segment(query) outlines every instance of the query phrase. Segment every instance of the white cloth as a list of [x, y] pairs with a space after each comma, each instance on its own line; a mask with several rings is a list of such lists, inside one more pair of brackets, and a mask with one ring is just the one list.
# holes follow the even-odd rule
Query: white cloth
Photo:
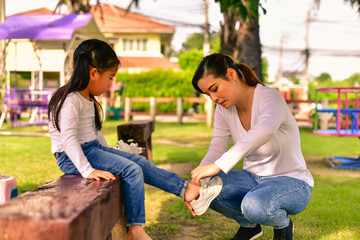
[[59, 124], [61, 132], [59, 132], [53, 124], [51, 120], [49, 122], [49, 130], [52, 147], [51, 148], [52, 153], [61, 152], [65, 151], [66, 154], [74, 164], [77, 169], [84, 178], [87, 178], [90, 173], [95, 170], [90, 164], [82, 151], [81, 144], [93, 141], [98, 140], [101, 145], [108, 146], [108, 145], [101, 131], [97, 131], [95, 125], [95, 114], [94, 103], [93, 101], [89, 101], [83, 97], [77, 92], [73, 92], [68, 95], [64, 102], [59, 115]]
[[[218, 104], [216, 108], [214, 122], [214, 129], [209, 150], [201, 162], [201, 165], [205, 164], [214, 163], [223, 171], [227, 174], [240, 160], [244, 160], [243, 169], [256, 175], [263, 176], [287, 176], [303, 180], [313, 187], [314, 183], [311, 173], [307, 170], [305, 161], [301, 151], [299, 130], [295, 119], [289, 110], [285, 100], [277, 90], [258, 84], [255, 89], [253, 98], [251, 114], [251, 127], [249, 131], [245, 130], [242, 125], [237, 112], [236, 106], [226, 109]], [[234, 145], [227, 151], [230, 137]]]

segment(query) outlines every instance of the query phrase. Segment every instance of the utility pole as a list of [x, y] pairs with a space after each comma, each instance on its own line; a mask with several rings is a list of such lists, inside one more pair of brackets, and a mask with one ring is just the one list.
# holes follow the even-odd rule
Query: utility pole
[[209, 54], [210, 52], [210, 45], [209, 28], [208, 11], [208, 0], [203, 0], [204, 2], [204, 13], [205, 17], [204, 30], [203, 47], [203, 56], [205, 56]]
[[282, 71], [283, 73], [282, 67], [283, 51], [285, 36], [285, 34], [283, 34], [280, 40], [279, 57], [279, 62], [276, 78], [275, 80], [278, 81], [282, 78]]
[[305, 59], [305, 65], [303, 75], [303, 79], [302, 83], [304, 90], [303, 96], [303, 100], [307, 100], [308, 98], [308, 93], [309, 75], [309, 71], [308, 73], [309, 67], [310, 50], [309, 37], [309, 31], [311, 16], [311, 8], [307, 11], [306, 26], [305, 24], [306, 29], [305, 34], [305, 47], [304, 51]]

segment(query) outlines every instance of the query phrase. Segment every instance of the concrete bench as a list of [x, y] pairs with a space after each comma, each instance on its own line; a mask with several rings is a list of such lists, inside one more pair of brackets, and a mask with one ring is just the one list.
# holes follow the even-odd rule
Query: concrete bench
[[102, 180], [98, 181], [86, 179], [79, 175], [64, 175], [59, 178], [43, 185], [32, 191], [27, 192], [0, 205], [0, 239], [45, 240], [107, 240], [126, 239], [126, 220], [122, 197], [122, 190], [119, 175], [115, 181], [108, 181]]

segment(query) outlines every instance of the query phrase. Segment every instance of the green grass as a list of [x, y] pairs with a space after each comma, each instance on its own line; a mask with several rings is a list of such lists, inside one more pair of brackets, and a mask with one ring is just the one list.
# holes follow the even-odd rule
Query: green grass
[[328, 136], [316, 135], [312, 133], [312, 129], [307, 129], [303, 128], [305, 129], [300, 129], [301, 139], [302, 153], [303, 151], [304, 156], [336, 156], [334, 155], [343, 156], [360, 156], [360, 139], [353, 137], [346, 137]]
[[[292, 217], [295, 224], [295, 239], [313, 239], [326, 240], [349, 239], [360, 239], [360, 193], [359, 189], [360, 183], [360, 177], [329, 175], [321, 175], [313, 174], [315, 179], [315, 187], [313, 191], [312, 199], [307, 209], [300, 214]], [[194, 218], [184, 205], [183, 200], [150, 186], [146, 186], [147, 225], [145, 230], [155, 239], [171, 239], [175, 236], [180, 237], [185, 232], [193, 238], [206, 239], [229, 239], [234, 235], [238, 227], [236, 223], [211, 210], [199, 217]], [[55, 158], [50, 154], [50, 142], [49, 137], [0, 136], [0, 173], [15, 176], [21, 193], [32, 189], [61, 175], [61, 171], [57, 167]], [[155, 131], [152, 135], [153, 155], [154, 162], [157, 164], [179, 162], [190, 162], [195, 167], [206, 153], [210, 140], [212, 130], [201, 123], [188, 123], [181, 125], [174, 123], [155, 123]], [[338, 155], [351, 156], [360, 156], [360, 139], [354, 138], [321, 136], [315, 135], [308, 129], [300, 129], [302, 149], [305, 156], [317, 156], [321, 157]], [[124, 122], [118, 121], [107, 121], [104, 125], [103, 132], [110, 146], [115, 145], [117, 140], [116, 126]], [[24, 127], [13, 130], [20, 132], [24, 131], [43, 132], [46, 131], [40, 127]], [[264, 226], [264, 235], [259, 239], [272, 239], [272, 228]], [[190, 175], [186, 174], [180, 177], [189, 179]], [[8, 131], [13, 129], [3, 129]]]

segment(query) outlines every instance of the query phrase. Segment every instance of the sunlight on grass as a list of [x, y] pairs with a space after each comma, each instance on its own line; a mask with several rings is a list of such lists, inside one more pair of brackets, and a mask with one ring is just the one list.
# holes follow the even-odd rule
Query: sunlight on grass
[[[330, 174], [342, 170], [333, 170], [323, 174], [314, 174], [315, 184], [311, 201], [308, 207], [300, 215], [292, 216], [295, 226], [295, 239], [323, 240], [354, 239], [360, 239], [360, 202], [360, 178], [356, 176], [358, 170], [353, 170], [353, 176], [345, 176]], [[171, 239], [176, 235], [180, 240], [183, 233], [190, 230], [193, 238], [212, 240], [229, 239], [235, 234], [238, 228], [238, 223], [210, 210], [200, 217], [193, 217], [181, 199], [150, 186], [146, 186], [146, 202], [147, 222], [146, 231], [155, 239]], [[56, 178], [62, 175], [51, 152], [51, 146], [49, 137], [12, 136], [0, 136], [0, 173], [15, 176], [20, 193], [31, 190], [37, 186]], [[189, 163], [190, 168], [197, 166], [206, 153], [213, 130], [202, 123], [185, 123], [181, 125], [174, 123], [155, 123], [155, 130], [152, 135], [153, 158], [155, 164], [166, 163]], [[345, 138], [314, 135], [311, 129], [300, 129], [302, 150], [305, 156], [317, 156], [322, 157], [338, 155], [343, 156], [360, 156], [360, 140], [356, 138]], [[117, 139], [117, 126], [124, 123], [123, 121], [106, 121], [103, 126], [103, 133], [110, 146], [115, 146]], [[43, 128], [36, 126], [12, 129], [6, 128], [5, 131], [28, 132], [45, 132]], [[273, 229], [267, 226], [263, 227], [264, 234], [261, 239], [272, 239]], [[321, 163], [313, 164], [312, 167], [322, 170], [330, 169], [329, 165]], [[185, 180], [190, 178], [190, 170], [182, 176]], [[242, 168], [242, 161], [236, 167]]]
[[326, 235], [320, 237], [319, 240], [337, 240], [342, 239], [347, 240], [360, 239], [360, 234], [359, 230], [345, 228], [336, 232], [332, 232]]

